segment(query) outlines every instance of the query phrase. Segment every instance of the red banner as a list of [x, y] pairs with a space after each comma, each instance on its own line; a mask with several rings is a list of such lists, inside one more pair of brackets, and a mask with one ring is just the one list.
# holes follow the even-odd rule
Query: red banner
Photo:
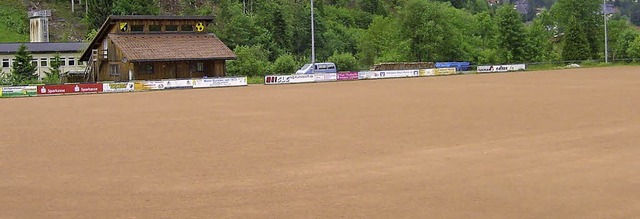
[[37, 86], [37, 93], [41, 95], [49, 95], [62, 94], [85, 93], [98, 93], [103, 91], [103, 84], [66, 84], [64, 85], [51, 85]]

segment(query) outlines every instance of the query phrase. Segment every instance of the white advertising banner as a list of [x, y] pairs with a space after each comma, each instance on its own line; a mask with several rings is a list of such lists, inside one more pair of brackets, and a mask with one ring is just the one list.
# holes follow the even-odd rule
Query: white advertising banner
[[213, 87], [224, 87], [243, 86], [248, 86], [247, 77], [226, 77], [224, 78], [214, 78], [212, 83]]
[[304, 83], [308, 83], [315, 82], [315, 75], [313, 74], [296, 74], [292, 75], [275, 75], [265, 76], [265, 85], [282, 84], [287, 84]]
[[380, 78], [394, 78], [411, 77], [415, 77], [419, 76], [419, 70], [398, 70], [396, 71], [382, 71], [378, 72]]
[[518, 64], [514, 65], [510, 65], [509, 67], [509, 71], [521, 71], [526, 70], [526, 65], [524, 64]]
[[477, 68], [477, 72], [480, 73], [487, 73], [500, 72], [517, 71], [526, 70], [526, 65], [524, 64], [516, 64], [514, 65], [502, 65], [482, 66], [478, 66]]
[[163, 81], [166, 89], [170, 89], [189, 88], [193, 88], [193, 80], [165, 80]]
[[134, 91], [134, 83], [132, 82], [125, 82], [123, 83], [103, 83], [103, 92], [109, 93], [120, 92], [130, 92]]
[[364, 71], [362, 72], [358, 72], [358, 79], [361, 80], [366, 79], [370, 79], [372, 74], [372, 72], [368, 71]]
[[314, 78], [315, 82], [322, 82], [333, 81], [337, 81], [337, 73], [316, 73], [315, 75], [314, 73]]
[[161, 81], [145, 81], [144, 83], [143, 81], [143, 85], [146, 89], [155, 90], [161, 90], [165, 89], [165, 82]]

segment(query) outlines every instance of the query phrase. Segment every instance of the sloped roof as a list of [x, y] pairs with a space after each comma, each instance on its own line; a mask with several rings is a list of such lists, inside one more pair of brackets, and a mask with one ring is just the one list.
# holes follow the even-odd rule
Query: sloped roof
[[109, 34], [109, 37], [112, 41], [122, 52], [129, 62], [155, 61], [199, 60], [207, 60], [222, 59], [227, 60], [236, 58], [235, 54], [221, 41], [213, 34], [209, 34], [187, 33], [188, 34]]
[[192, 20], [208, 22], [213, 22], [214, 18], [210, 16], [163, 16], [141, 15], [126, 15], [122, 16], [114, 15], [110, 15], [105, 21], [102, 25], [97, 34], [84, 52], [80, 58], [81, 61], [88, 61], [91, 55], [92, 48], [93, 49], [99, 48], [104, 39], [109, 35], [110, 28], [114, 25], [119, 21], [151, 20]]
[[[59, 53], [69, 52], [73, 53], [82, 52], [85, 47], [86, 49], [87, 43], [46, 43], [42, 42], [40, 43], [24, 43], [28, 51], [32, 53], [54, 53], [61, 52]], [[0, 54], [9, 54], [16, 53], [22, 43], [0, 43]]]

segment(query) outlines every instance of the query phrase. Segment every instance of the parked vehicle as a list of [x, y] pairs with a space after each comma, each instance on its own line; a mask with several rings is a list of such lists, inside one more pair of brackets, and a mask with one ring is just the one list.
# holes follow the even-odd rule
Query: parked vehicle
[[471, 65], [470, 62], [436, 62], [435, 65], [436, 68], [456, 68], [457, 71], [468, 71], [471, 69]]
[[322, 73], [336, 73], [339, 71], [334, 63], [315, 63], [315, 71], [312, 72], [312, 67], [311, 69], [312, 64], [306, 64], [300, 69], [295, 73], [297, 74], [303, 74]]

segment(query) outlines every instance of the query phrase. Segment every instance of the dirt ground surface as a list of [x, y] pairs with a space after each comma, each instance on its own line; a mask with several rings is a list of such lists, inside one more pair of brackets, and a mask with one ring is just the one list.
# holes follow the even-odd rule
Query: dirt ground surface
[[534, 72], [272, 86], [255, 85], [247, 87], [116, 94], [0, 99], [0, 218], [640, 218], [640, 67], [614, 67]]

